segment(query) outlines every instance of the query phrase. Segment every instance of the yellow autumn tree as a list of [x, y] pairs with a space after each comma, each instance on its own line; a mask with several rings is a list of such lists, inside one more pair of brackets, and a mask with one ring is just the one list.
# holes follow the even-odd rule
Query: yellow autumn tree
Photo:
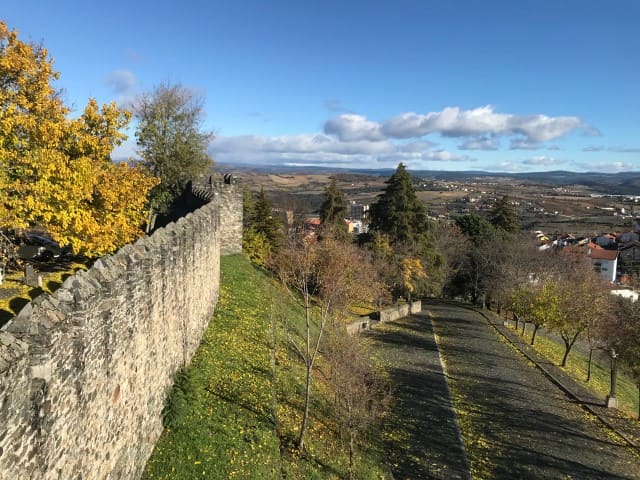
[[51, 83], [60, 76], [53, 68], [53, 62], [44, 46], [21, 42], [15, 30], [11, 31], [4, 22], [0, 23], [0, 228], [22, 229], [36, 226], [44, 228], [62, 245], [71, 245], [75, 253], [97, 256], [110, 252], [142, 235], [141, 227], [146, 217], [148, 192], [159, 181], [143, 168], [123, 163], [117, 165], [111, 162], [110, 154], [126, 137], [121, 130], [128, 125], [131, 116], [129, 112], [121, 110], [113, 103], [101, 107], [91, 98], [80, 117], [69, 118], [70, 112]]
[[410, 303], [412, 295], [415, 290], [416, 283], [420, 280], [426, 278], [427, 276], [421, 261], [419, 258], [414, 258], [406, 257], [401, 260], [401, 271], [403, 284], [407, 297], [407, 299]]

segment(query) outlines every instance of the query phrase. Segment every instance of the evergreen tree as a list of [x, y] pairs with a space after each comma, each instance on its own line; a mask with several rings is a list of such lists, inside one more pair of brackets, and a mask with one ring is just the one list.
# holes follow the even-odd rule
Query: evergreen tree
[[281, 244], [282, 238], [282, 225], [278, 218], [273, 216], [271, 204], [267, 198], [263, 188], [261, 189], [253, 207], [253, 217], [250, 228], [256, 232], [264, 234], [272, 247], [276, 248]]
[[337, 180], [333, 177], [328, 187], [325, 188], [325, 198], [319, 210], [322, 229], [324, 234], [328, 234], [340, 239], [346, 239], [348, 236], [348, 230], [344, 220], [347, 215], [347, 204], [344, 194], [338, 189]]
[[504, 195], [497, 203], [490, 215], [490, 221], [493, 226], [509, 233], [514, 233], [520, 230], [518, 215], [515, 209], [511, 204], [508, 196]]
[[492, 236], [495, 232], [494, 226], [488, 221], [486, 219], [475, 213], [471, 213], [460, 216], [456, 220], [456, 225], [460, 228], [461, 232], [467, 236], [477, 245], [484, 239]]
[[392, 243], [414, 241], [422, 234], [428, 230], [428, 221], [425, 206], [416, 196], [412, 183], [411, 178], [404, 165], [400, 162], [395, 173], [385, 182], [387, 186], [384, 192], [378, 196], [377, 202], [372, 205], [370, 213], [371, 221], [369, 229], [387, 234]]

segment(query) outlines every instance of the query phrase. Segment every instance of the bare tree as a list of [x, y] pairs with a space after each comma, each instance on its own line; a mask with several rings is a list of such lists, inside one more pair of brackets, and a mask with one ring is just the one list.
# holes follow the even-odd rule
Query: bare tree
[[353, 479], [355, 474], [357, 447], [360, 437], [364, 435], [369, 428], [376, 423], [389, 399], [389, 391], [380, 371], [373, 366], [366, 353], [360, 336], [347, 336], [342, 328], [330, 330], [326, 348], [326, 357], [329, 364], [329, 370], [328, 379], [336, 394], [334, 412], [340, 425], [345, 431], [347, 438], [349, 461], [348, 479]]
[[297, 238], [293, 238], [285, 245], [276, 261], [275, 269], [293, 299], [301, 304], [304, 310], [304, 329], [301, 340], [292, 334], [289, 341], [305, 366], [305, 382], [303, 412], [296, 444], [300, 450], [304, 449], [312, 391], [313, 374], [325, 330], [335, 317], [343, 316], [349, 306], [362, 301], [371, 301], [375, 295], [372, 289], [376, 282], [371, 282], [372, 269], [357, 247], [330, 239], [318, 242]]

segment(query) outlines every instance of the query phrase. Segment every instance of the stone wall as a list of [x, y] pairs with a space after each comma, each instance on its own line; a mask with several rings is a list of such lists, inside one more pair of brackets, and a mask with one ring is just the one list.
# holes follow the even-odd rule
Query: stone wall
[[418, 313], [422, 310], [421, 299], [410, 303], [396, 306], [377, 312], [368, 317], [362, 317], [358, 320], [347, 325], [346, 329], [348, 334], [351, 335], [370, 329], [379, 323], [387, 322], [408, 316], [412, 314]]
[[189, 362], [213, 313], [219, 294], [220, 251], [235, 252], [241, 249], [242, 203], [238, 185], [223, 185], [217, 189], [212, 201], [193, 213], [141, 240], [97, 261], [91, 269], [68, 278], [55, 294], [38, 297], [0, 330], [0, 480], [27, 479], [134, 479], [139, 477], [161, 431], [161, 411], [175, 371]]
[[215, 175], [208, 178], [206, 182], [201, 182], [193, 186], [193, 194], [202, 199], [214, 199], [220, 211], [220, 221], [221, 249], [222, 255], [229, 255], [242, 252], [242, 222], [243, 218], [242, 199], [242, 185], [239, 180], [231, 175]]

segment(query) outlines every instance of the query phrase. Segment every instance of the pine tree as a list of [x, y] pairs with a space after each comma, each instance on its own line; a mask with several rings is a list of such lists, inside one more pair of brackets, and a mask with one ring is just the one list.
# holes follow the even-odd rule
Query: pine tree
[[337, 184], [337, 180], [332, 178], [331, 183], [325, 189], [325, 199], [320, 208], [320, 217], [323, 234], [330, 235], [340, 239], [346, 239], [348, 236], [348, 230], [344, 220], [347, 214], [347, 205], [344, 193], [339, 190]]
[[497, 203], [491, 213], [490, 218], [491, 224], [495, 227], [510, 233], [514, 233], [520, 230], [519, 222], [517, 213], [515, 209], [511, 204], [508, 196], [504, 195]]
[[471, 213], [460, 216], [456, 220], [456, 224], [460, 229], [462, 233], [466, 235], [477, 245], [487, 238], [491, 237], [495, 232], [494, 226], [488, 221], [486, 219], [475, 213]]
[[265, 235], [272, 247], [276, 248], [281, 244], [282, 238], [282, 226], [280, 221], [275, 217], [273, 215], [271, 204], [267, 198], [263, 188], [262, 187], [253, 207], [254, 215], [251, 227], [255, 232], [262, 233]]
[[419, 236], [428, 230], [428, 221], [425, 206], [416, 196], [412, 183], [411, 178], [404, 165], [400, 162], [395, 173], [385, 182], [387, 186], [384, 192], [378, 196], [378, 201], [371, 206], [371, 219], [370, 230], [387, 233], [392, 243], [416, 241]]

